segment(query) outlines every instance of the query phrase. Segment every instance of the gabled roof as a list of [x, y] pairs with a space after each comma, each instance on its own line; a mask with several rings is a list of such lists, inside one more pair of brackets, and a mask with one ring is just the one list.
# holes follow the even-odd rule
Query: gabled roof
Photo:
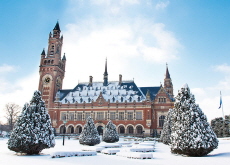
[[155, 87], [139, 87], [143, 94], [146, 95], [149, 90], [151, 100], [154, 100], [156, 95], [157, 95], [157, 94], [161, 87], [159, 86]]

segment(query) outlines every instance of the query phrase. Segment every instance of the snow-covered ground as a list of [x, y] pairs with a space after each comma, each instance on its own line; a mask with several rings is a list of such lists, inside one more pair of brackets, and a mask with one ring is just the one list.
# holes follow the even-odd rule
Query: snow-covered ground
[[193, 164], [191, 165], [197, 164], [204, 165], [229, 164], [230, 160], [230, 138], [226, 139], [219, 139], [219, 144], [218, 149], [216, 149], [208, 155], [204, 157], [185, 157], [178, 155], [174, 155], [170, 153], [169, 146], [165, 145], [161, 143], [156, 143], [155, 148], [155, 152], [148, 152], [153, 154], [153, 159], [132, 159], [120, 156], [112, 155], [106, 155], [101, 153], [97, 153], [97, 155], [93, 156], [70, 157], [58, 158], [51, 158], [51, 154], [58, 151], [80, 151], [84, 146], [79, 144], [78, 140], [72, 140], [65, 139], [65, 146], [62, 146], [62, 140], [60, 139], [56, 140], [56, 144], [55, 148], [47, 149], [43, 150], [41, 154], [36, 156], [18, 155], [14, 152], [9, 150], [6, 143], [8, 139], [4, 139], [0, 138], [0, 165], [6, 165], [4, 164], [11, 165], [17, 164], [30, 165], [68, 165], [72, 164], [83, 165], [141, 165], [157, 165], [161, 164], [165, 165], [167, 164], [174, 165], [188, 165]]

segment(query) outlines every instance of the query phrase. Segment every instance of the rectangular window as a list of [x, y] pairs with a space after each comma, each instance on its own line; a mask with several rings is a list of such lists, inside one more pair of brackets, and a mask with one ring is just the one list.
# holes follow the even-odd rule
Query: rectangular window
[[110, 120], [115, 120], [116, 118], [116, 112], [110, 112]]
[[92, 114], [90, 112], [85, 112], [85, 119], [86, 119]]
[[63, 120], [67, 120], [67, 113], [65, 112], [61, 112], [61, 118], [62, 122]]
[[77, 119], [78, 121], [82, 121], [82, 112], [77, 112]]
[[127, 120], [133, 120], [133, 112], [127, 112]]
[[97, 112], [96, 120], [104, 120], [104, 112]]
[[118, 115], [119, 120], [124, 120], [124, 112], [119, 112], [119, 117]]
[[140, 111], [136, 112], [136, 120], [142, 120], [142, 113], [143, 112]]
[[69, 121], [73, 121], [74, 119], [74, 112], [70, 112], [69, 115]]

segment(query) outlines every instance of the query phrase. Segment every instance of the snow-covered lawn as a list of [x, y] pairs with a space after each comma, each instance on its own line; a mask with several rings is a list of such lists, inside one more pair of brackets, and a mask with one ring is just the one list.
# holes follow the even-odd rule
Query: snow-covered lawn
[[[36, 156], [18, 155], [14, 152], [9, 150], [6, 143], [8, 139], [4, 139], [0, 138], [0, 165], [6, 165], [4, 164], [11, 165], [21, 165], [19, 164], [28, 165], [68, 165], [72, 164], [81, 165], [141, 165], [157, 165], [161, 164], [166, 165], [195, 165], [193, 164], [207, 165], [228, 164], [230, 161], [230, 138], [226, 139], [219, 139], [219, 144], [218, 149], [216, 149], [208, 155], [204, 157], [184, 157], [179, 155], [175, 155], [171, 154], [168, 146], [161, 143], [155, 143], [155, 152], [147, 152], [152, 155], [154, 159], [132, 159], [121, 156], [103, 154], [98, 152], [96, 156], [79, 156], [59, 158], [51, 158], [52, 153], [56, 152], [71, 151], [82, 151], [83, 146], [79, 144], [78, 140], [65, 140], [65, 146], [62, 146], [62, 140], [60, 139], [56, 140], [56, 144], [55, 148], [47, 149], [43, 150], [41, 154]], [[118, 143], [123, 141], [121, 138]]]

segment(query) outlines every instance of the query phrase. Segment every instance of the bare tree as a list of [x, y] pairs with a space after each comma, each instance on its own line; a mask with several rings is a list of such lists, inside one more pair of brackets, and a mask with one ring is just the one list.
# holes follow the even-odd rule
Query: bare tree
[[17, 117], [20, 111], [20, 106], [14, 103], [9, 103], [5, 105], [5, 110], [6, 114], [5, 117], [7, 120], [8, 124], [10, 128], [10, 130], [12, 130], [15, 122], [16, 122]]

